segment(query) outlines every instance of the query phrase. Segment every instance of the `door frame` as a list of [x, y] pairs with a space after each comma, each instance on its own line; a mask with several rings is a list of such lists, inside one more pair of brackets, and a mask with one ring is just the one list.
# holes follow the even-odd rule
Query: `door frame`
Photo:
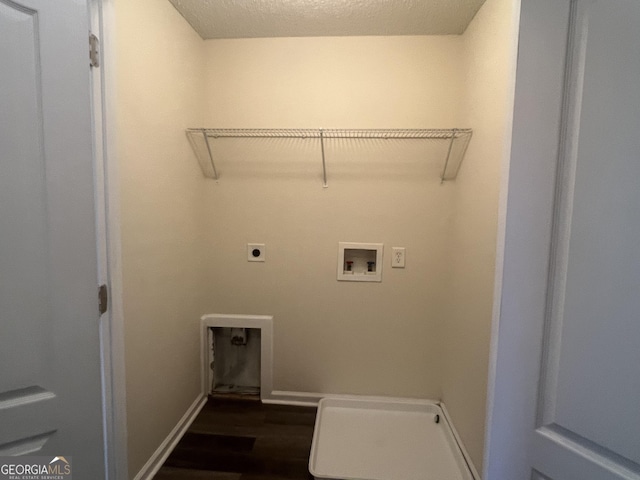
[[106, 478], [110, 480], [128, 480], [125, 359], [120, 227], [119, 198], [116, 140], [114, 49], [115, 16], [113, 0], [88, 0], [91, 32], [100, 39], [100, 66], [92, 69], [92, 102], [96, 212], [96, 228], [98, 259], [99, 284], [107, 284], [109, 291], [109, 304], [107, 312], [100, 318], [100, 333]]
[[[556, 194], [556, 176], [560, 144], [560, 129], [565, 87], [566, 51], [569, 26], [563, 13], [567, 3], [554, 0], [521, 0], [521, 8], [511, 154], [508, 164], [504, 167], [499, 212], [499, 226], [489, 372], [483, 477], [487, 480], [498, 480], [514, 478], [529, 478], [531, 469], [531, 433], [535, 428], [538, 391], [538, 374], [544, 346], [543, 328], [546, 311], [546, 301], [554, 206]], [[561, 50], [555, 45], [565, 45]]]
[[[547, 38], [557, 38], [567, 26], [558, 25], [548, 15], [549, 7], [558, 0], [513, 0], [515, 7], [520, 9], [519, 33], [511, 155], [502, 168], [496, 255], [496, 268], [489, 370], [483, 478], [487, 480], [518, 478], [529, 468], [528, 443], [535, 419], [522, 414], [533, 411], [537, 396], [537, 385], [528, 381], [531, 370], [539, 367], [543, 309], [549, 265], [539, 259], [549, 259], [560, 119], [565, 61], [565, 51], [541, 50], [540, 42]], [[94, 32], [99, 31], [101, 55], [99, 102], [94, 103], [94, 130], [96, 137], [96, 168], [99, 200], [98, 227], [99, 251], [107, 252], [100, 272], [106, 272], [110, 289], [110, 309], [102, 318], [102, 344], [106, 461], [109, 479], [128, 479], [124, 339], [118, 174], [116, 145], [115, 16], [114, 0], [89, 0]]]

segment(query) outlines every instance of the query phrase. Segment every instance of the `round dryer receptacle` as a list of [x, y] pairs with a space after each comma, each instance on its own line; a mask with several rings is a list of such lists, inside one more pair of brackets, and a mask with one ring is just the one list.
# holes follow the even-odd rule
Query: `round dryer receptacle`
[[248, 261], [253, 262], [265, 262], [265, 244], [260, 244], [248, 243], [247, 246], [247, 257]]

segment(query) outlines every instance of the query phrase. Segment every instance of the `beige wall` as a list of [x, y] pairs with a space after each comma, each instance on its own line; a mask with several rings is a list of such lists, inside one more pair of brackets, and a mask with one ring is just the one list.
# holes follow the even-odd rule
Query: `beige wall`
[[203, 86], [202, 41], [169, 3], [155, 0], [117, 0], [115, 4], [117, 45], [117, 152], [119, 160], [125, 334], [129, 472], [132, 478], [150, 457], [199, 394], [199, 365], [198, 318], [204, 312], [202, 300], [204, 271], [201, 255], [204, 245], [205, 221], [203, 196], [205, 183], [185, 139], [184, 128], [202, 122], [200, 96]]
[[[333, 141], [326, 143], [329, 188], [322, 189], [320, 148], [317, 140], [213, 140], [221, 176], [219, 182], [210, 181], [207, 190], [211, 226], [209, 304], [211, 312], [274, 314], [274, 389], [283, 390], [440, 398], [441, 394], [441, 320], [445, 306], [442, 287], [448, 263], [446, 255], [448, 225], [452, 217], [451, 196], [455, 184], [440, 185], [438, 176], [446, 150], [446, 142], [410, 141]], [[207, 41], [207, 125], [221, 127], [366, 127], [457, 127], [462, 93], [461, 38], [457, 36], [434, 37], [286, 38]], [[382, 283], [337, 282], [336, 278], [338, 241], [385, 243]], [[246, 242], [266, 243], [265, 264], [247, 262]], [[406, 247], [406, 269], [390, 269], [390, 247]]]
[[502, 169], [507, 160], [512, 111], [517, 27], [513, 2], [509, 0], [487, 0], [462, 37], [465, 68], [465, 88], [464, 123], [475, 130], [457, 181], [453, 198], [455, 215], [450, 238], [450, 285], [443, 339], [444, 351], [443, 398], [460, 435], [478, 470], [482, 468], [489, 349], [490, 343], [497, 223], [498, 201]]
[[402, 37], [347, 37], [247, 39], [206, 41], [207, 57], [207, 124], [212, 127], [315, 128], [444, 128], [457, 126], [462, 89], [461, 52], [462, 40], [460, 36], [406, 36]]

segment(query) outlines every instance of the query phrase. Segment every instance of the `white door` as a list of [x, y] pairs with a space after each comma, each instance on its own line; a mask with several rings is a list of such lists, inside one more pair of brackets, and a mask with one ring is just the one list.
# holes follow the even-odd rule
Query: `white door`
[[90, 73], [88, 53], [88, 6], [83, 0], [0, 0], [0, 455], [38, 455], [71, 457], [75, 479], [101, 479], [105, 477], [98, 307]]
[[486, 480], [609, 480], [640, 479], [640, 0], [523, 0], [513, 150], [507, 206], [506, 244], [493, 399], [489, 428]]

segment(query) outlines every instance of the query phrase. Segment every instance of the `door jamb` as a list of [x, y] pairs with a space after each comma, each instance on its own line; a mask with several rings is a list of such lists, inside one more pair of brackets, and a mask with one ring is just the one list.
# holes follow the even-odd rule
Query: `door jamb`
[[522, 0], [519, 33], [511, 157], [508, 170], [508, 192], [503, 184], [499, 218], [499, 248], [496, 261], [497, 274], [490, 356], [483, 478], [527, 478], [531, 475], [530, 442], [536, 419], [535, 406], [537, 399], [537, 371], [540, 365], [546, 298], [553, 212], [562, 100], [565, 70], [565, 50], [547, 47], [566, 40], [568, 26], [564, 12], [570, 0]]
[[98, 259], [99, 284], [107, 284], [109, 291], [109, 306], [107, 312], [100, 317], [100, 338], [103, 402], [103, 410], [106, 480], [124, 480], [128, 479], [125, 364], [124, 359], [124, 327], [122, 301], [122, 282], [119, 199], [115, 130], [115, 50], [114, 35], [115, 29], [114, 0], [88, 0], [90, 29], [99, 39], [100, 68], [92, 68], [92, 101], [96, 211], [96, 228]]

